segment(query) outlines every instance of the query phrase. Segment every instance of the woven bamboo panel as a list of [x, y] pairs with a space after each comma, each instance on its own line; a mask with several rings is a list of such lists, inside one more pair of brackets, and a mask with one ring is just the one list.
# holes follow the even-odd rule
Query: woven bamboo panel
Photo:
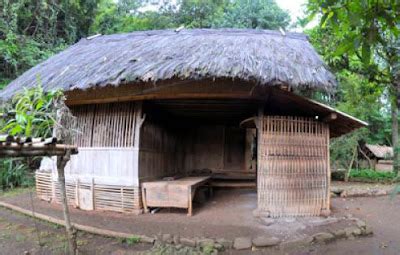
[[39, 198], [43, 200], [50, 201], [51, 201], [52, 197], [52, 187], [51, 176], [52, 176], [51, 172], [47, 172], [37, 171], [35, 174], [36, 189], [36, 193]]
[[[66, 189], [67, 201], [69, 205], [75, 206], [76, 204], [76, 188], [75, 183], [70, 182], [66, 182]], [[58, 203], [61, 203], [61, 198], [60, 185], [58, 182], [54, 182], [54, 180], [52, 183], [54, 191], [53, 196], [53, 200]]]
[[122, 212], [132, 212], [142, 207], [141, 204], [139, 189], [135, 187], [125, 187], [113, 185], [95, 185], [95, 192], [94, 196], [95, 200], [95, 210], [104, 210]]
[[[75, 180], [68, 180], [66, 183], [66, 189], [68, 204], [86, 210], [99, 210], [129, 213], [135, 212], [142, 208], [141, 199], [141, 193], [139, 187], [130, 186], [108, 185], [92, 183], [86, 183]], [[61, 197], [59, 183], [55, 181], [52, 181], [51, 173], [37, 171], [36, 176], [37, 194], [39, 198], [48, 201], [54, 201], [61, 204]]]
[[74, 143], [79, 147], [133, 147], [134, 143], [135, 119], [135, 102], [125, 102], [123, 103], [114, 103], [90, 105], [74, 106], [70, 109], [77, 118], [77, 122], [79, 133], [75, 139]]
[[320, 215], [321, 210], [328, 208], [329, 168], [328, 164], [329, 160], [328, 147], [329, 140], [328, 127], [325, 123], [319, 122], [309, 118], [281, 116], [269, 116], [264, 118], [260, 121], [261, 129], [258, 151], [259, 157], [258, 190], [258, 207], [263, 211], [269, 212], [271, 217], [306, 216], [315, 216]]

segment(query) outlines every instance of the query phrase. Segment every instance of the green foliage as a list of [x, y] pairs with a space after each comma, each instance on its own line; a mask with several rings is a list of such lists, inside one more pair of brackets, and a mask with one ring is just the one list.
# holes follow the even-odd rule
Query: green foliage
[[4, 190], [11, 189], [18, 187], [26, 187], [34, 185], [34, 180], [33, 176], [29, 173], [28, 168], [24, 160], [20, 159], [2, 159], [0, 162], [0, 189]]
[[23, 72], [57, 52], [65, 48], [68, 44], [73, 43], [82, 37], [88, 34], [99, 0], [87, 0], [83, 1], [75, 0], [66, 0], [56, 1], [38, 0], [34, 1], [24, 0], [4, 0], [0, 2], [0, 89]]
[[101, 3], [91, 29], [91, 33], [99, 33], [106, 34], [144, 30], [172, 28], [177, 28], [183, 25], [187, 28], [218, 28], [222, 27], [239, 28], [253, 28], [270, 29], [287, 28], [290, 21], [290, 17], [288, 13], [280, 8], [274, 0], [258, 0], [254, 1], [242, 0], [236, 0], [232, 1], [224, 0], [180, 0], [174, 5], [166, 1], [158, 11], [151, 11], [139, 12], [137, 8], [144, 4], [137, 0], [128, 12], [125, 7], [121, 7], [122, 2], [104, 1]]
[[120, 243], [129, 245], [130, 246], [134, 245], [139, 243], [141, 239], [139, 236], [131, 236], [133, 237], [126, 238], [122, 238], [120, 239]]
[[395, 179], [396, 178], [396, 174], [392, 172], [380, 172], [370, 169], [353, 169], [350, 171], [350, 175], [349, 175], [351, 179], [361, 180], [378, 182], [387, 181], [391, 181]]
[[61, 91], [56, 91], [44, 92], [40, 85], [30, 89], [26, 89], [21, 93], [16, 94], [12, 99], [10, 104], [6, 106], [6, 112], [10, 113], [10, 116], [7, 120], [1, 131], [9, 134], [15, 136], [15, 135], [29, 137], [47, 137], [52, 135], [52, 129], [56, 122], [57, 109], [56, 105], [63, 95]]
[[[369, 123], [369, 126], [345, 136], [334, 140], [331, 145], [331, 158], [337, 168], [348, 168], [355, 149], [359, 140], [363, 140], [368, 143], [387, 145], [392, 145], [391, 136], [391, 103], [393, 99], [392, 78], [387, 69], [390, 66], [387, 61], [378, 54], [389, 42], [386, 37], [382, 37], [385, 41], [366, 40], [365, 35], [369, 33], [367, 25], [377, 20], [381, 14], [374, 8], [381, 4], [380, 1], [346, 1], [338, 0], [334, 1], [316, 0], [310, 0], [307, 7], [311, 18], [318, 14], [322, 14], [321, 26], [307, 31], [314, 46], [335, 73], [339, 84], [339, 88], [330, 103], [338, 109]], [[391, 33], [392, 29], [384, 26], [379, 29], [379, 33]], [[387, 22], [385, 17], [378, 22], [379, 26]], [[376, 10], [375, 16], [370, 20], [366, 20]], [[363, 4], [367, 5], [362, 12], [359, 6]], [[377, 36], [381, 38], [381, 34]]]
[[280, 28], [284, 29], [288, 27], [290, 22], [290, 17], [287, 11], [282, 10], [276, 3], [274, 0], [256, 0], [252, 1], [246, 0], [236, 0], [226, 7], [222, 15], [221, 19], [214, 22], [214, 27], [223, 27], [246, 28], [274, 29], [278, 29]]
[[333, 1], [321, 0], [309, 0], [307, 6], [311, 18], [318, 14], [322, 15], [320, 22], [322, 28], [328, 27], [332, 29], [333, 33], [340, 40], [335, 51], [336, 55], [340, 55], [345, 53], [350, 54], [357, 54], [364, 63], [368, 64], [371, 60], [373, 49], [379, 45], [388, 46], [388, 40], [392, 37], [397, 38], [399, 34], [400, 12], [400, 3], [396, 1], [357, 1], [337, 0]]

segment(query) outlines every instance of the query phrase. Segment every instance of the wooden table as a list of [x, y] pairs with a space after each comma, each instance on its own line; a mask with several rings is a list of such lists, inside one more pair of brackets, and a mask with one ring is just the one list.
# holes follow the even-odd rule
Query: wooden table
[[142, 190], [142, 199], [144, 207], [145, 213], [149, 212], [148, 211], [148, 207], [170, 207], [183, 208], [188, 209], [188, 216], [192, 216], [192, 202], [196, 189], [200, 186], [206, 184], [210, 180], [211, 176], [203, 176], [199, 177], [186, 177], [175, 180], [169, 181], [159, 181], [145, 182], [141, 184]]

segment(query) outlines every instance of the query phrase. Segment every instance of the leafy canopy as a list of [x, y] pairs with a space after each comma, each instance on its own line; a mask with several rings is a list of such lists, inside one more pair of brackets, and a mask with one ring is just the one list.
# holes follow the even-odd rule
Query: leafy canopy
[[57, 113], [59, 101], [64, 99], [61, 91], [55, 91], [45, 92], [41, 86], [37, 86], [30, 89], [25, 89], [23, 92], [16, 94], [8, 105], [6, 105], [5, 110], [9, 116], [1, 130], [2, 133], [7, 133], [14, 136], [37, 137], [47, 137], [52, 136], [53, 128], [57, 121]]

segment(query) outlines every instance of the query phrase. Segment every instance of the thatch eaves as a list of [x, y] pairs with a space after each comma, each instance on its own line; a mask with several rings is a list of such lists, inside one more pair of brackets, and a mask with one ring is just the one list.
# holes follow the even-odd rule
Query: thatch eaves
[[296, 33], [288, 33], [284, 35], [276, 31], [241, 29], [194, 29], [177, 32], [170, 30], [159, 30], [100, 36], [90, 39], [85, 38], [63, 51], [27, 71], [7, 86], [0, 94], [1, 98], [8, 98], [24, 87], [36, 86], [38, 79], [46, 90], [59, 88], [65, 91], [80, 89], [84, 90], [98, 86], [103, 87], [108, 85], [117, 86], [121, 84], [139, 82], [154, 82], [172, 79], [213, 79], [224, 78], [249, 81], [268, 86], [280, 84], [285, 84], [294, 88], [330, 91], [336, 87], [335, 77], [328, 70], [321, 59], [315, 51], [305, 35]]

